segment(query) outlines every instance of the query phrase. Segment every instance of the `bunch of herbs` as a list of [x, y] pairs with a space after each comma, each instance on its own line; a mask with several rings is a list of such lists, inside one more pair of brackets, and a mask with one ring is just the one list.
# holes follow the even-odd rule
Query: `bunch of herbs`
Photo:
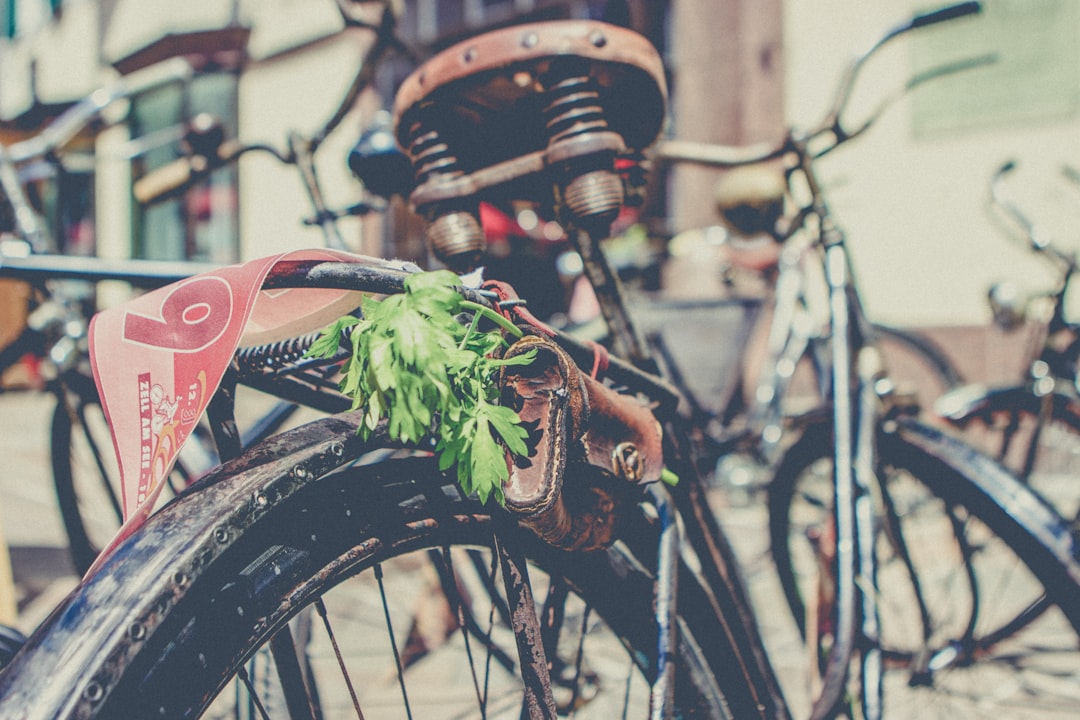
[[459, 278], [448, 270], [413, 274], [405, 280], [404, 292], [381, 299], [364, 298], [361, 308], [362, 317], [345, 316], [326, 328], [308, 352], [309, 356], [328, 358], [334, 356], [346, 335], [353, 351], [342, 367], [341, 391], [352, 399], [353, 409], [365, 408], [360, 434], [368, 436], [385, 417], [390, 438], [409, 444], [433, 437], [441, 469], [455, 468], [462, 490], [486, 503], [490, 496], [503, 503], [502, 485], [509, 476], [504, 447], [517, 455], [526, 454], [526, 431], [514, 409], [499, 405], [497, 375], [501, 366], [529, 364], [536, 353], [527, 353], [505, 361], [494, 356], [505, 343], [503, 331], [520, 337], [520, 330], [488, 308], [465, 299], [458, 290]]

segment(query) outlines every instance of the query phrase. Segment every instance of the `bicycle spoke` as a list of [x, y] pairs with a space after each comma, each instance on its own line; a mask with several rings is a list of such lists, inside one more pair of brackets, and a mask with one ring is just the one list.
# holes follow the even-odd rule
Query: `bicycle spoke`
[[[468, 628], [470, 623], [466, 619], [466, 613], [463, 600], [457, 582], [449, 547], [444, 547], [441, 552], [442, 565], [439, 569], [447, 595], [453, 606], [452, 610], [456, 616], [464, 645], [470, 672], [482, 720], [486, 720], [486, 707], [477, 674], [470, 641]], [[492, 656], [489, 651], [488, 657]]]
[[[332, 629], [323, 600], [319, 598], [315, 603], [316, 609], [322, 620], [333, 649], [337, 662], [359, 720], [364, 720], [364, 715], [359, 704], [357, 695], [350, 676], [345, 666], [344, 659], [335, 635]], [[388, 609], [386, 609], [387, 625], [390, 632], [391, 643], [394, 643], [392, 627], [390, 623]], [[381, 573], [381, 565], [375, 565], [376, 575], [380, 582], [380, 589], [382, 588]], [[405, 692], [403, 679], [400, 673], [400, 661], [398, 661], [399, 677], [402, 683], [402, 692]], [[383, 594], [384, 608], [386, 608], [385, 593]], [[394, 652], [397, 658], [396, 644]], [[406, 709], [408, 712], [408, 704], [406, 699]]]
[[493, 610], [498, 612], [501, 622], [507, 626], [511, 625], [509, 610], [500, 594], [496, 585], [497, 569], [497, 557], [493, 548], [489, 548], [492, 552], [492, 559], [490, 572], [481, 552], [475, 549], [468, 549], [467, 553], [478, 574], [483, 580], [487, 593], [493, 604]]
[[575, 713], [580, 690], [582, 667], [584, 656], [584, 646], [590, 612], [591, 608], [586, 607], [583, 616], [578, 646], [575, 661], [575, 669], [571, 697], [568, 705], [571, 718]]
[[249, 697], [259, 713], [262, 720], [270, 720], [269, 716], [249, 675], [246, 668], [242, 666], [237, 673], [237, 676], [248, 691]]
[[[430, 550], [431, 556], [436, 559], [434, 564], [439, 574], [444, 595], [458, 607], [451, 607], [460, 626], [482, 642], [497, 662], [509, 672], [514, 672], [515, 664], [513, 659], [493, 642], [489, 632], [485, 633], [480, 627], [473, 614], [469, 603], [464, 602], [456, 578], [456, 574], [449, 559], [444, 562], [439, 560], [439, 552]], [[489, 594], [489, 600], [495, 605], [505, 605], [491, 582], [483, 574], [485, 589]]]
[[88, 425], [85, 410], [85, 405], [79, 404], [76, 410], [78, 421], [77, 426], [83, 430], [83, 437], [87, 444], [97, 472], [98, 481], [104, 489], [118, 522], [122, 522], [123, 516], [120, 502], [109, 478], [109, 472], [106, 466], [100, 449]]
[[490, 692], [491, 666], [495, 644], [490, 640], [494, 627], [494, 622], [497, 607], [502, 603], [495, 590], [495, 580], [498, 570], [498, 554], [493, 548], [491, 552], [490, 573], [485, 573], [482, 559], [478, 552], [469, 549], [468, 553], [484, 582], [492, 601], [489, 609], [487, 635], [489, 639], [485, 660], [483, 698], [483, 706], [486, 710]]

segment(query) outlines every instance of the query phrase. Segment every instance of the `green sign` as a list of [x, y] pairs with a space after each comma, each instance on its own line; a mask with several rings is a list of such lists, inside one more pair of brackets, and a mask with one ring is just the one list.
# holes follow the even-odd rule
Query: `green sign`
[[975, 58], [994, 58], [988, 64], [929, 80], [914, 93], [912, 102], [914, 135], [926, 139], [956, 132], [1040, 122], [1059, 121], [1075, 115], [1080, 97], [1080, 3], [1075, 0], [984, 0], [982, 14], [912, 33], [912, 60], [915, 74], [934, 73], [937, 69]]

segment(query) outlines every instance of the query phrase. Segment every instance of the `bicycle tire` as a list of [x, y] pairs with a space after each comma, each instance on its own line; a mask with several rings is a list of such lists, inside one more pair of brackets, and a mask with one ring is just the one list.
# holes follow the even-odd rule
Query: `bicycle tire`
[[[344, 458], [357, 457], [356, 423], [337, 416], [310, 423], [271, 439], [205, 476], [122, 543], [29, 640], [25, 649], [0, 678], [0, 717], [194, 717], [207, 708], [211, 699], [255, 652], [254, 648], [278, 634], [305, 604], [328, 590], [345, 588], [361, 570], [382, 567], [407, 550], [489, 546], [492, 515], [457, 491], [456, 482], [439, 472], [434, 457], [415, 457], [343, 466]], [[550, 548], [522, 530], [512, 534], [531, 560], [587, 601], [630, 654], [619, 662], [643, 675], [647, 688], [658, 652], [652, 593], [656, 524], [646, 511], [633, 522], [629, 539], [646, 550], [637, 554], [621, 541], [606, 552], [568, 553]], [[736, 653], [716, 626], [716, 601], [690, 568], [680, 571], [675, 701], [683, 717], [761, 717], [766, 706], [737, 670]], [[325, 703], [329, 695], [320, 686], [318, 695]], [[648, 707], [637, 696], [635, 708]]]
[[1057, 390], [1040, 396], [1027, 384], [992, 389], [973, 388], [973, 396], [956, 399], [961, 409], [945, 415], [947, 420], [962, 431], [969, 442], [983, 448], [1050, 503], [1061, 516], [1067, 518], [1080, 518], [1080, 493], [1076, 492], [1073, 476], [1080, 457], [1080, 403], [1071, 392]]
[[[88, 570], [102, 548], [108, 534], [120, 526], [122, 515], [117, 494], [118, 474], [112, 454], [112, 442], [92, 378], [71, 373], [57, 390], [57, 401], [50, 424], [50, 458], [54, 485], [72, 563], [77, 573], [82, 574]], [[106, 529], [96, 531], [87, 526], [92, 522], [102, 524]], [[89, 496], [97, 496], [91, 507], [85, 507]]]
[[[896, 432], [879, 433], [883, 505], [891, 508], [883, 525], [902, 539], [882, 537], [878, 544], [879, 568], [877, 596], [883, 636], [886, 717], [933, 717], [935, 707], [946, 717], [1027, 717], [1038, 707], [1039, 717], [1070, 717], [1080, 692], [1058, 692], [1061, 684], [1080, 689], [1080, 667], [1077, 638], [1080, 628], [1074, 601], [1068, 601], [1066, 614], [1047, 603], [1023, 615], [1048, 589], [1051, 599], [1061, 600], [1077, 590], [1061, 577], [1077, 578], [1076, 567], [1062, 568], [1060, 557], [1039, 542], [1034, 531], [1002, 509], [982, 488]], [[815, 636], [807, 618], [806, 588], [813, 585], [814, 571], [806, 572], [806, 550], [799, 536], [816, 523], [829, 522], [831, 485], [831, 431], [825, 423], [810, 427], [784, 458], [769, 489], [770, 544], [784, 593], [804, 638]], [[1020, 680], [1034, 682], [1051, 677], [1051, 681], [1028, 695]], [[1013, 501], [1039, 503], [1017, 484]], [[804, 524], [799, 512], [818, 517]], [[1002, 694], [995, 701], [989, 687]], [[1060, 662], [1068, 668], [1061, 676]]]
[[[78, 574], [84, 574], [121, 525], [122, 517], [119, 494], [119, 474], [109, 428], [92, 377], [79, 373], [67, 373], [56, 390], [57, 401], [50, 423], [50, 459], [54, 486], [72, 564]], [[173, 468], [162, 502], [173, 496], [194, 478], [182, 455]], [[203, 426], [196, 426], [201, 443], [205, 443]]]

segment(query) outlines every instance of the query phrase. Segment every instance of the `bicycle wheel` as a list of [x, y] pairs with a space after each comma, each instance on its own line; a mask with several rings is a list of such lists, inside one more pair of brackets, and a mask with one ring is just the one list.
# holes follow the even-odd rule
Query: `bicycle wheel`
[[[0, 680], [0, 717], [239, 717], [248, 706], [264, 717], [275, 717], [269, 706], [289, 705], [294, 717], [358, 716], [354, 703], [366, 717], [520, 717], [522, 693], [512, 632], [500, 617], [507, 604], [492, 577], [492, 519], [483, 508], [460, 495], [453, 480], [438, 472], [433, 457], [410, 457], [342, 467], [343, 458], [357, 457], [356, 423], [333, 416], [284, 433], [207, 475], [118, 547], [35, 635]], [[533, 593], [543, 599], [543, 632], [553, 665], [553, 688], [559, 707], [583, 717], [645, 716], [657, 655], [657, 624], [653, 611], [656, 523], [647, 511], [632, 521], [626, 537], [654, 553], [636, 554], [622, 541], [607, 551], [575, 553], [553, 550], [520, 529], [499, 536], [501, 542], [520, 544], [529, 559]], [[675, 701], [683, 717], [761, 717], [765, 705], [737, 670], [737, 655], [716, 623], [715, 599], [685, 566], [680, 576]], [[311, 640], [300, 641], [294, 626], [305, 608], [315, 608]]]
[[947, 418], [962, 429], [966, 438], [996, 458], [1053, 505], [1061, 517], [1080, 518], [1080, 493], [1076, 492], [1075, 470], [1080, 459], [1080, 404], [1069, 394], [1054, 392], [1039, 397], [1029, 386], [1018, 385], [983, 392], [980, 400], [957, 398], [958, 403], [970, 402], [974, 409], [970, 415], [950, 417], [946, 406]]
[[[119, 473], [109, 428], [91, 377], [71, 372], [64, 377], [51, 423], [50, 450], [54, 486], [74, 568], [80, 574], [85, 573], [119, 528], [122, 521], [122, 512], [119, 493]], [[193, 478], [188, 459], [204, 445], [192, 442], [175, 466], [163, 495], [163, 500], [170, 498]], [[203, 460], [196, 465], [208, 467], [208, 460]]]
[[[1006, 513], [992, 513], [978, 487], [894, 433], [882, 433], [879, 440], [879, 537], [875, 547], [878, 569], [876, 596], [881, 622], [881, 644], [884, 659], [885, 717], [928, 717], [1061, 718], [1073, 716], [1080, 693], [1080, 655], [1076, 630], [1061, 610], [1045, 602], [1034, 612], [1024, 613], [1042, 598], [1047, 577], [1062, 571], [1038, 553], [1024, 528]], [[827, 427], [815, 426], [792, 447], [778, 469], [769, 497], [771, 547], [787, 600], [815, 656], [828, 647], [831, 634], [830, 595], [834, 551], [831, 437]], [[1067, 590], [1055, 585], [1054, 597]]]

